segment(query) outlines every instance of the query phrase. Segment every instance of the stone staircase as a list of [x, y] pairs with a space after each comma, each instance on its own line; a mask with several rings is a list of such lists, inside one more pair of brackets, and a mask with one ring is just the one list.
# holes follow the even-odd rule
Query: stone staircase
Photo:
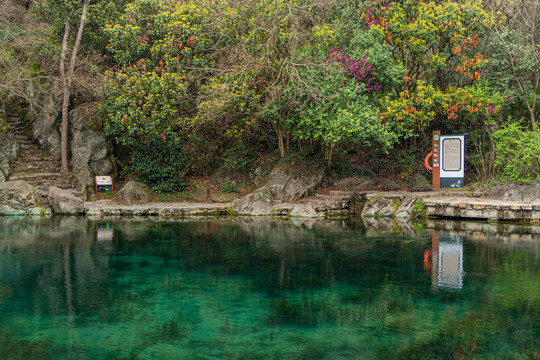
[[15, 138], [19, 145], [19, 154], [12, 164], [9, 181], [13, 181], [22, 180], [39, 189], [42, 195], [47, 195], [50, 186], [54, 186], [68, 190], [76, 196], [81, 196], [80, 192], [75, 189], [75, 183], [70, 174], [65, 174], [61, 172], [61, 165], [59, 161], [46, 154], [34, 143], [28, 137], [25, 131], [23, 122], [16, 114], [8, 112], [6, 120], [11, 127], [14, 134]]

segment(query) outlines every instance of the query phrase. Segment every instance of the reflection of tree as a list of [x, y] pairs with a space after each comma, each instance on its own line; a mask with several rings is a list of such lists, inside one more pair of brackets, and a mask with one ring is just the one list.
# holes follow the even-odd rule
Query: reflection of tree
[[[423, 270], [424, 250], [430, 247], [430, 239], [371, 233], [367, 235], [357, 228], [351, 231], [335, 225], [314, 223], [305, 227], [259, 221], [238, 226], [234, 222], [221, 220], [166, 223], [134, 222], [116, 222], [113, 242], [95, 242], [95, 224], [90, 222], [50, 222], [49, 227], [28, 223], [24, 230], [10, 229], [11, 238], [21, 235], [33, 237], [16, 251], [12, 242], [0, 233], [0, 257], [10, 260], [0, 264], [0, 306], [4, 297], [16, 297], [29, 303], [34, 314], [48, 314], [66, 329], [73, 329], [71, 343], [73, 352], [87, 353], [80, 321], [99, 322], [100, 326], [124, 326], [132, 329], [131, 338], [117, 346], [127, 358], [134, 349], [146, 348], [161, 343], [177, 344], [210, 327], [224, 345], [238, 332], [246, 331], [239, 319], [251, 315], [261, 323], [251, 320], [262, 336], [267, 326], [277, 332], [287, 329], [314, 332], [331, 330], [350, 337], [337, 340], [328, 336], [327, 349], [339, 348], [332, 342], [339, 341], [355, 349], [377, 349], [380, 345], [390, 358], [478, 358], [481, 351], [497, 359], [505, 346], [520, 355], [537, 354], [540, 323], [540, 290], [536, 283], [540, 269], [540, 257], [529, 250], [508, 251], [503, 245], [464, 239], [466, 280], [461, 291], [431, 291], [430, 278]], [[387, 339], [397, 340], [402, 348], [387, 349], [382, 346]], [[19, 284], [25, 281], [35, 285], [31, 290]], [[228, 308], [238, 303], [245, 307], [241, 310]], [[212, 347], [214, 339], [204, 339]]]

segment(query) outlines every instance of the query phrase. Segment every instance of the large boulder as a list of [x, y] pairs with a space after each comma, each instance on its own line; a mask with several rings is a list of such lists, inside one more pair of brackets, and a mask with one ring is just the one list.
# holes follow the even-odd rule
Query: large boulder
[[10, 181], [0, 183], [0, 215], [36, 215], [49, 213], [45, 205], [45, 199], [42, 198], [39, 191], [34, 187], [23, 181]]
[[59, 96], [54, 96], [55, 93], [54, 88], [39, 101], [41, 106], [30, 109], [25, 116], [26, 110], [20, 112], [26, 125], [29, 126], [31, 138], [38, 143], [40, 148], [55, 158], [60, 160], [60, 133], [58, 128], [58, 124], [61, 116], [61, 108], [62, 100]]
[[16, 158], [19, 147], [15, 139], [13, 133], [9, 129], [8, 125], [0, 118], [0, 182], [7, 181], [11, 171], [10, 165], [12, 161]]
[[207, 186], [204, 183], [200, 182], [196, 182], [193, 187], [193, 190], [191, 194], [193, 199], [194, 200], [200, 202], [205, 202], [208, 200], [209, 196], [209, 190]]
[[272, 169], [265, 187], [273, 198], [277, 200], [290, 201], [297, 201], [309, 195], [314, 193], [317, 188], [321, 185], [325, 175], [326, 167], [320, 164], [309, 166], [292, 163], [282, 163], [277, 165]]
[[255, 216], [262, 215], [271, 215], [272, 211], [273, 199], [269, 192], [265, 189], [258, 189], [252, 193], [245, 196], [239, 199], [234, 208], [236, 212], [242, 215], [251, 215]]
[[49, 188], [49, 203], [53, 212], [57, 214], [79, 214], [84, 213], [85, 209], [84, 205], [84, 201], [80, 198], [72, 194], [71, 192], [53, 186]]
[[112, 144], [103, 131], [103, 120], [97, 113], [96, 108], [96, 104], [92, 103], [80, 105], [70, 113], [71, 121], [71, 165], [72, 171], [75, 175], [84, 198], [89, 199], [93, 194], [95, 176], [109, 175], [115, 179], [117, 174], [117, 169], [114, 161]]
[[113, 202], [123, 205], [133, 205], [138, 204], [149, 203], [152, 199], [152, 192], [148, 186], [140, 182], [130, 181], [119, 191], [114, 195]]

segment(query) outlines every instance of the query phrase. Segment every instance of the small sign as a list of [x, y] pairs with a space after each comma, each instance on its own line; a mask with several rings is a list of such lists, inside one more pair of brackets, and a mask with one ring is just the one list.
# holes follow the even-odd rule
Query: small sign
[[112, 177], [110, 176], [97, 176], [95, 177], [96, 181], [96, 185], [107, 185], [112, 186]]
[[113, 184], [112, 177], [110, 176], [96, 176], [95, 179], [95, 187], [96, 193], [105, 191], [112, 192], [113, 190]]

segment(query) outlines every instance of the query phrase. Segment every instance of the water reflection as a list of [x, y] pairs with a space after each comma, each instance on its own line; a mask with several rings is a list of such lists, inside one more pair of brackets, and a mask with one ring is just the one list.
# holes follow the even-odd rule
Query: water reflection
[[532, 340], [540, 336], [540, 258], [537, 250], [540, 231], [520, 227], [498, 234], [490, 224], [434, 222], [415, 224], [394, 221], [353, 223], [314, 220], [276, 221], [266, 218], [244, 218], [167, 222], [136, 220], [94, 221], [72, 218], [42, 219], [0, 219], [0, 358], [24, 359], [23, 355], [12, 355], [18, 346], [44, 355], [32, 357], [43, 359], [199, 359], [204, 358], [249, 359], [375, 359], [464, 358], [533, 358], [540, 353], [540, 346]]
[[96, 226], [96, 240], [99, 241], [112, 241], [114, 237], [114, 225], [112, 221], [108, 222], [102, 223], [97, 223]]
[[438, 232], [434, 230], [432, 237], [431, 258], [429, 258], [429, 250], [426, 250], [424, 257], [424, 269], [431, 268], [432, 289], [436, 290], [440, 288], [445, 289], [462, 289], [464, 273], [463, 266], [463, 240], [461, 236], [457, 235], [442, 235]]

